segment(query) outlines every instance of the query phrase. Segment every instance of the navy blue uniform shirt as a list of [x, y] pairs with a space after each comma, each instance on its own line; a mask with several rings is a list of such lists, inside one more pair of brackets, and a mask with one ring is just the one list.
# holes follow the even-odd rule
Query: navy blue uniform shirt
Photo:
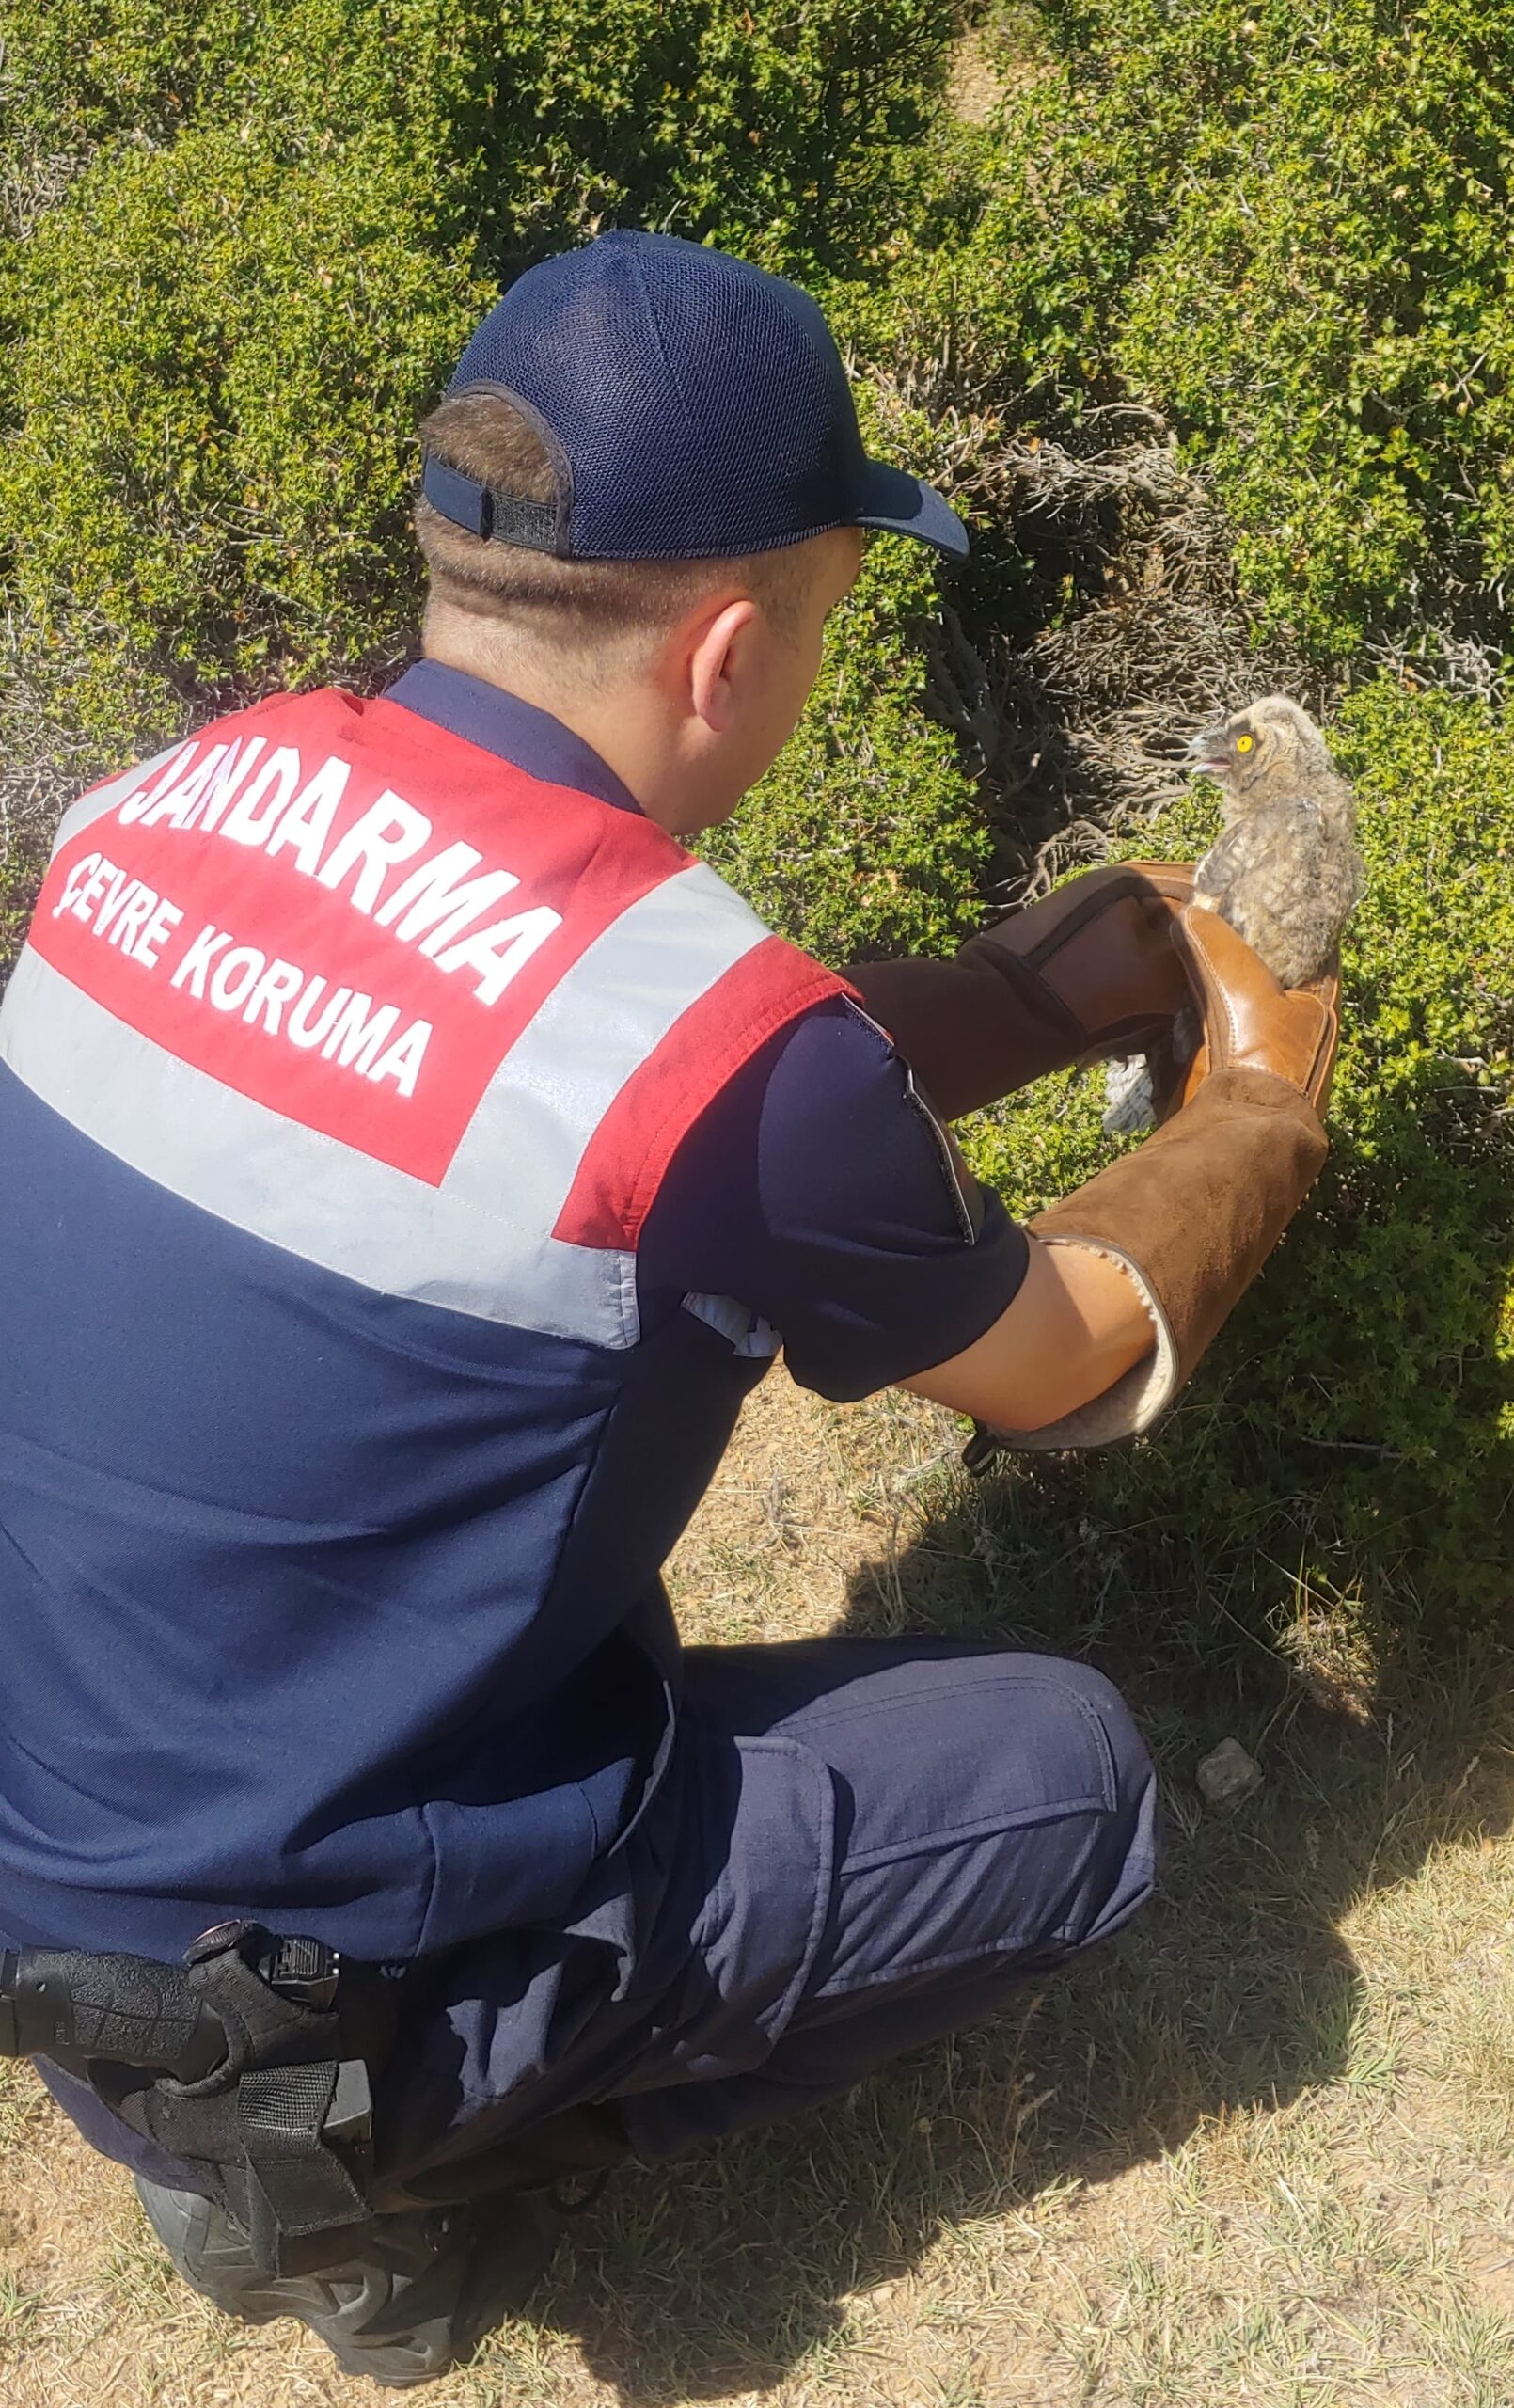
[[[991, 1196], [973, 1231], [935, 1128], [886, 1039], [842, 1002], [812, 1006], [735, 1075], [682, 1144], [647, 1218], [637, 1260], [643, 1341], [623, 1355], [359, 1288], [176, 1195], [90, 1139], [0, 1065], [0, 1183], [7, 1235], [0, 1295], [0, 1628], [8, 1668], [0, 1718], [0, 1934], [9, 1941], [174, 1954], [222, 1913], [245, 1911], [373, 1958], [399, 1958], [560, 1914], [645, 1797], [678, 1688], [678, 1650], [656, 1574], [705, 1487], [777, 1332], [795, 1378], [832, 1399], [853, 1399], [954, 1355], [992, 1325], [1022, 1280], [1027, 1243]], [[389, 702], [538, 775], [631, 812], [636, 802], [593, 752], [549, 716], [462, 673], [425, 662], [398, 681]]]

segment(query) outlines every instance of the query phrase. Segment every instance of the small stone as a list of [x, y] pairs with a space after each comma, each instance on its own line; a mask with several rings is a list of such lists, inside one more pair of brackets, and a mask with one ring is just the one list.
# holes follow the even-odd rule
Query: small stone
[[1234, 1737], [1225, 1738], [1197, 1767], [1197, 1784], [1206, 1804], [1216, 1812], [1231, 1813], [1263, 1783], [1262, 1769]]

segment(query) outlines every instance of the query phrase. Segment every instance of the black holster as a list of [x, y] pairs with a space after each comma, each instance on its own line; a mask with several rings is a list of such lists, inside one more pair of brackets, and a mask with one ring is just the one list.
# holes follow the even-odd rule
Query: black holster
[[576, 2104], [492, 2147], [417, 2175], [374, 2176], [373, 2086], [396, 2052], [400, 1983], [308, 1938], [277, 1938], [254, 1923], [222, 1924], [192, 1944], [181, 1969], [140, 1956], [33, 1950], [0, 1956], [0, 2055], [39, 2055], [85, 2083], [119, 2120], [191, 2170], [196, 2183], [241, 2226], [259, 2263], [274, 2276], [313, 2273], [363, 2256], [378, 2220], [418, 2205], [464, 2202], [501, 2192], [555, 2187], [575, 2176], [599, 2174], [630, 2153], [623, 2118], [613, 2104]]
[[147, 2067], [109, 2062], [77, 2050], [55, 2052], [125, 2124], [194, 2170], [206, 2191], [242, 2227], [259, 2262], [275, 2275], [308, 2273], [359, 2255], [374, 2216], [367, 2196], [372, 2163], [372, 2082], [393, 2051], [396, 2020], [392, 1988], [375, 1968], [342, 1960], [315, 1941], [272, 1939], [256, 1925], [229, 1924], [203, 1936], [188, 1953], [183, 1978], [197, 2002], [212, 2010], [226, 2033], [226, 2056], [212, 2071], [188, 2083]]

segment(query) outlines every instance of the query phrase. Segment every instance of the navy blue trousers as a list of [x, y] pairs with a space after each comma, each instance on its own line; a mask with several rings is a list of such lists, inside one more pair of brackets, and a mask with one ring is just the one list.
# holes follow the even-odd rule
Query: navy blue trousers
[[[403, 2038], [379, 2086], [379, 2198], [390, 2207], [489, 2189], [488, 2162], [549, 2115], [589, 2104], [616, 2101], [637, 2154], [649, 2161], [831, 2098], [893, 2056], [994, 2011], [1018, 1979], [1044, 1973], [1124, 1925], [1150, 1893], [1156, 1857], [1155, 1775], [1122, 1700], [1102, 1675], [1069, 1661], [971, 1647], [842, 1639], [785, 1645], [689, 1651], [676, 1747], [648, 1806], [560, 1930], [498, 1935], [456, 1951], [407, 2012]], [[196, 2177], [120, 2125], [82, 2084], [49, 2070], [50, 2084], [94, 2144], [158, 2180], [195, 2184]]]
[[688, 1653], [678, 1762], [569, 1934], [468, 1948], [388, 2082], [389, 2174], [436, 2195], [452, 2166], [564, 2107], [617, 2100], [638, 2155], [652, 2160], [833, 2097], [896, 2054], [994, 2011], [1018, 1979], [1042, 1974], [1122, 1926], [1151, 1892], [1156, 1856], [1155, 1774], [1121, 1698], [1099, 1673], [1052, 1657], [925, 1643], [842, 1640]]

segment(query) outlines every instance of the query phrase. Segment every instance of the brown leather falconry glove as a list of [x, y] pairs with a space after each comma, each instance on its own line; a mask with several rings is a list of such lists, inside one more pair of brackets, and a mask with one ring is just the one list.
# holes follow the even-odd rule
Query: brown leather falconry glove
[[[1192, 1101], [1213, 1069], [1227, 1065], [1233, 1041], [1228, 1015], [1221, 1010], [1209, 965], [1210, 945], [1196, 953], [1191, 934], [1181, 928], [1174, 934], [1198, 997], [1202, 1033], [1197, 1050], [1181, 1062], [1167, 1061], [1168, 1080], [1163, 1086], [1161, 1048], [1156, 1069], [1156, 1118], [1163, 1122]], [[1321, 1090], [1313, 1098], [1322, 1111], [1328, 1093], [1338, 1027], [1340, 986], [1338, 958], [1324, 973], [1293, 993], [1301, 1000], [1292, 1008], [1312, 1022], [1314, 1013], [1304, 1014], [1304, 1003], [1317, 1006], [1331, 1031], [1330, 1057]], [[1193, 914], [1195, 928], [1206, 932], [1215, 915], [1199, 911]], [[1227, 938], [1235, 936], [1222, 921]]]
[[1112, 1054], [1142, 1053], [1161, 1040], [1190, 992], [1171, 935], [1177, 911], [1192, 898], [1192, 871], [1187, 865], [1132, 863], [1095, 868], [970, 939], [951, 960], [919, 958], [850, 966], [844, 974], [907, 1060], [938, 1113], [949, 1121], [1055, 1070]]
[[1174, 931], [1204, 1023], [1204, 1076], [1190, 1099], [1139, 1148], [1030, 1222], [1030, 1229], [1042, 1244], [1087, 1246], [1123, 1264], [1140, 1291], [1156, 1330], [1156, 1349], [1108, 1391], [1060, 1422], [1028, 1434], [982, 1431], [967, 1454], [975, 1468], [997, 1448], [1037, 1451], [1102, 1446], [1149, 1429], [1185, 1384], [1229, 1313], [1257, 1274], [1322, 1167], [1328, 1149], [1320, 1116], [1333, 1069], [1338, 1025], [1333, 999], [1314, 990], [1284, 990], [1242, 940], [1214, 913], [1191, 905]]

